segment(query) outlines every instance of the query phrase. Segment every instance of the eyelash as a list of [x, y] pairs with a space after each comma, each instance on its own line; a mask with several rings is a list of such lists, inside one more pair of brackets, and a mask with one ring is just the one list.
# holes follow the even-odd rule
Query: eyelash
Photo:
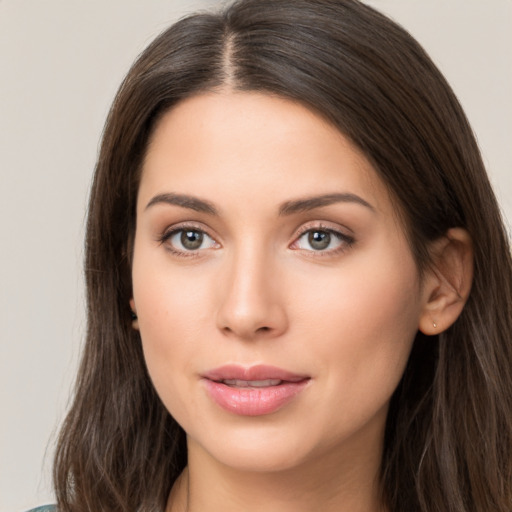
[[346, 251], [352, 247], [356, 241], [354, 237], [348, 235], [340, 231], [326, 226], [322, 224], [314, 225], [315, 226], [308, 225], [300, 229], [292, 245], [297, 244], [303, 237], [309, 233], [313, 233], [317, 232], [332, 235], [339, 241], [339, 246], [333, 249], [327, 250], [302, 249], [298, 248], [296, 249], [308, 254], [312, 257], [326, 257], [338, 255]]
[[192, 250], [184, 251], [177, 249], [167, 242], [172, 239], [172, 237], [180, 233], [187, 232], [194, 232], [203, 234], [215, 241], [213, 237], [209, 235], [205, 229], [196, 225], [190, 224], [184, 224], [165, 231], [157, 239], [160, 245], [165, 245], [166, 250], [177, 256], [187, 258], [191, 258], [200, 256], [201, 250]]
[[[355, 241], [353, 237], [332, 228], [320, 224], [315, 226], [306, 226], [300, 229], [290, 247], [298, 243], [306, 234], [317, 232], [332, 235], [340, 242], [339, 246], [333, 249], [327, 250], [304, 249], [298, 248], [294, 249], [310, 254], [313, 257], [325, 257], [337, 255], [349, 249], [354, 245]], [[177, 234], [189, 231], [203, 234], [215, 242], [216, 246], [220, 245], [215, 240], [204, 228], [191, 224], [185, 224], [173, 228], [163, 232], [157, 239], [160, 245], [166, 244], [166, 250], [177, 256], [188, 258], [199, 257], [204, 249], [183, 251], [175, 248], [168, 242]]]

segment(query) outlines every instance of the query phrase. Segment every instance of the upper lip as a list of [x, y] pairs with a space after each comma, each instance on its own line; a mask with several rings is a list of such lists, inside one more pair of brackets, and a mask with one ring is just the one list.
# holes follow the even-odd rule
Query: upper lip
[[298, 382], [311, 378], [307, 375], [295, 373], [278, 367], [267, 365], [256, 365], [248, 367], [234, 364], [229, 364], [208, 371], [202, 374], [202, 377], [210, 380], [220, 382], [226, 380], [260, 381], [265, 380], [278, 380], [292, 382]]

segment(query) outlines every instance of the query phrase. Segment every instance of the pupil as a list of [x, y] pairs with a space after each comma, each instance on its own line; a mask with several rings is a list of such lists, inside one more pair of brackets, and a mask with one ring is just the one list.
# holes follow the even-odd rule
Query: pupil
[[184, 231], [181, 235], [181, 242], [183, 246], [187, 249], [191, 250], [195, 250], [199, 248], [202, 244], [203, 240], [203, 234], [199, 232], [195, 231]]
[[314, 231], [309, 233], [308, 238], [309, 243], [311, 247], [315, 250], [321, 250], [325, 249], [329, 246], [331, 239], [330, 233], [322, 231]]

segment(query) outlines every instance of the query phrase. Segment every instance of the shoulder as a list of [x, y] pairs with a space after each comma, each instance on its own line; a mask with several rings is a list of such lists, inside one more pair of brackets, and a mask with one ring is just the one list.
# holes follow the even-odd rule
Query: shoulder
[[26, 512], [56, 512], [57, 510], [55, 505], [44, 505], [46, 506], [41, 506], [30, 510]]

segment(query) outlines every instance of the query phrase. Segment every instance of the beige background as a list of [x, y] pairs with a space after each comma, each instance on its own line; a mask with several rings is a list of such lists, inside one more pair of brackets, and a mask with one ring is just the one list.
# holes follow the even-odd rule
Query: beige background
[[[117, 87], [135, 56], [174, 19], [188, 11], [220, 2], [211, 0], [0, 0], [0, 330], [0, 512], [17, 512], [52, 500], [49, 472], [54, 432], [63, 416], [84, 330], [82, 274], [81, 270], [83, 227], [87, 194], [104, 118]], [[512, 220], [512, 0], [367, 0], [405, 26], [424, 45], [454, 87], [472, 123], [506, 216]]]

